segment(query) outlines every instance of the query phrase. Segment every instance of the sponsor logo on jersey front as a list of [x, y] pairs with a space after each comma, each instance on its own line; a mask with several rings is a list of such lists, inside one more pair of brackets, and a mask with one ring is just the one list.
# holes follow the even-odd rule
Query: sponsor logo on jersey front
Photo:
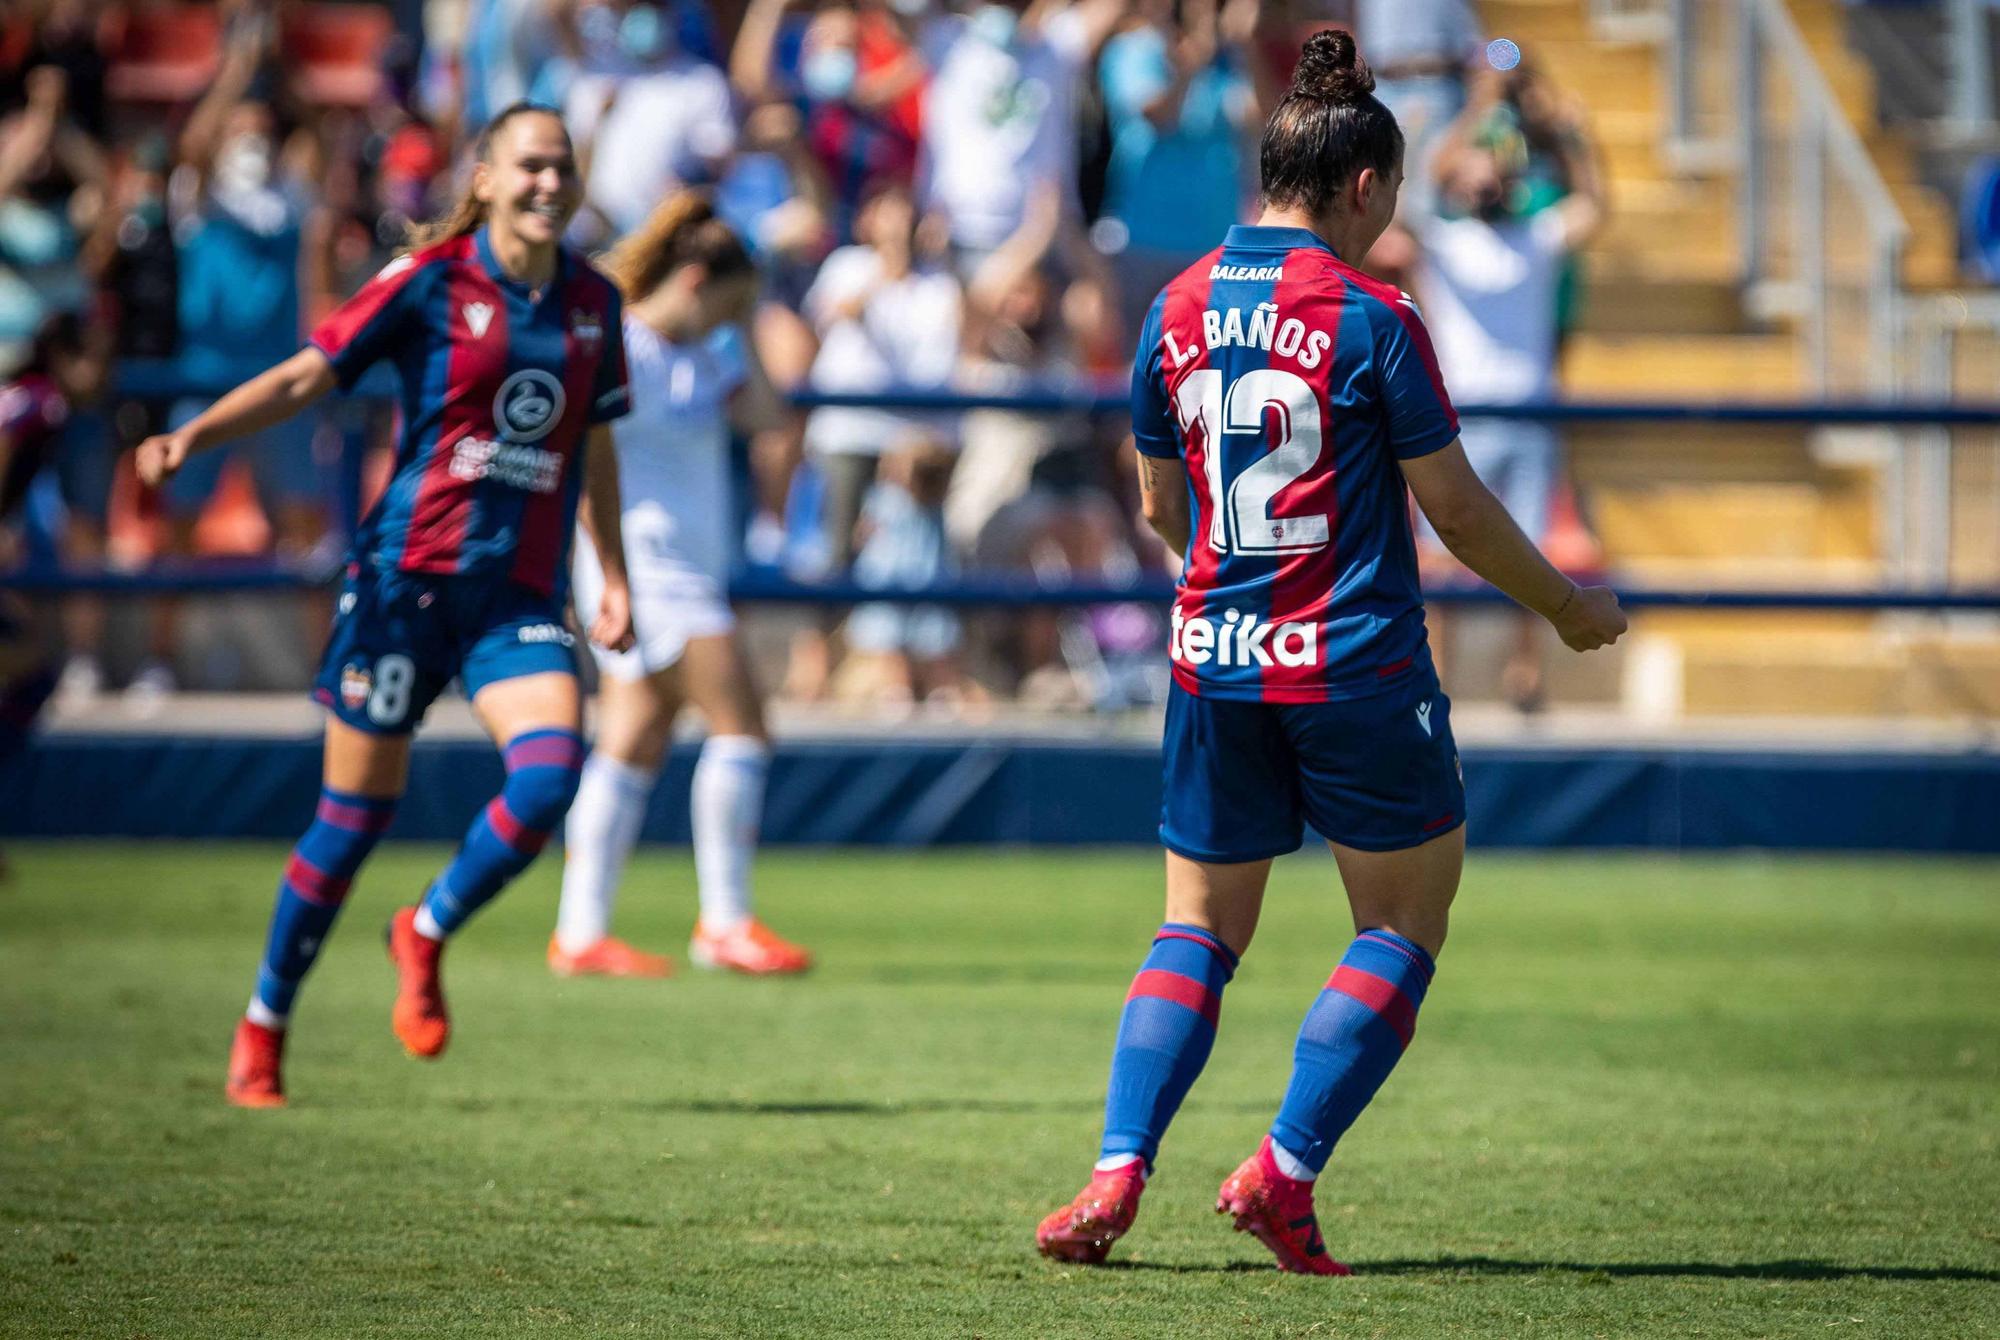
[[570, 331], [580, 343], [593, 346], [601, 341], [603, 333], [602, 325], [598, 315], [586, 308], [573, 308], [570, 314]]
[[560, 420], [565, 404], [565, 395], [561, 384], [555, 376], [539, 368], [528, 368], [513, 373], [502, 384], [494, 400], [493, 419], [508, 443], [532, 443], [548, 435]]
[[454, 446], [450, 472], [454, 478], [469, 482], [491, 479], [528, 492], [543, 494], [555, 492], [562, 479], [563, 459], [559, 454], [534, 447], [469, 436], [459, 440]]
[[1186, 616], [1177, 606], [1170, 617], [1169, 656], [1176, 662], [1189, 667], [1215, 666], [1306, 667], [1319, 664], [1319, 625], [1311, 621], [1266, 622], [1253, 613], [1243, 614], [1231, 609], [1215, 619], [1205, 615]]
[[476, 338], [483, 338], [489, 329], [495, 308], [487, 302], [466, 302], [462, 307], [462, 313], [467, 329]]
[[340, 679], [340, 696], [345, 707], [351, 711], [358, 711], [368, 701], [373, 689], [373, 675], [366, 666], [350, 663], [343, 667]]

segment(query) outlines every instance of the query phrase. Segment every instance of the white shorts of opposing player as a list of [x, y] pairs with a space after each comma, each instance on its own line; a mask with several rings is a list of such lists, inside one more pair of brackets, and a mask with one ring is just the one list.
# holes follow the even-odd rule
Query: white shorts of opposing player
[[[626, 652], [590, 648], [604, 676], [626, 682], [646, 678], [679, 664], [692, 641], [732, 634], [736, 620], [727, 600], [726, 579], [730, 559], [727, 398], [742, 381], [741, 356], [726, 333], [698, 346], [675, 346], [629, 316], [624, 327], [634, 400], [632, 415], [613, 424], [625, 507], [621, 518], [636, 645]], [[566, 863], [556, 942], [565, 953], [579, 954], [608, 934], [618, 883], [639, 836], [658, 774], [654, 771], [592, 751], [565, 827]], [[750, 867], [761, 821], [769, 747], [754, 736], [710, 736], [704, 743], [692, 780], [691, 815], [702, 928], [710, 933], [729, 930], [751, 917]], [[578, 534], [571, 576], [578, 617], [587, 629], [602, 600], [603, 575], [591, 542]]]

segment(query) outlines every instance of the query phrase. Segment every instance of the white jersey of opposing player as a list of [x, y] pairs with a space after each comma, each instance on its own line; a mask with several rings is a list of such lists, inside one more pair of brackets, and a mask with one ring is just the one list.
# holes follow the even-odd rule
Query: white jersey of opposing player
[[[607, 653], [593, 647], [604, 668], [625, 678], [674, 665], [689, 639], [726, 633], [734, 624], [726, 599], [727, 576], [735, 555], [730, 477], [728, 403], [747, 375], [739, 331], [725, 327], [700, 344], [673, 344], [627, 312], [624, 323], [632, 410], [611, 425], [619, 464], [623, 536], [630, 581], [637, 646], [631, 653]], [[579, 537], [574, 568], [576, 607], [586, 626], [597, 608], [603, 581], [590, 543]]]

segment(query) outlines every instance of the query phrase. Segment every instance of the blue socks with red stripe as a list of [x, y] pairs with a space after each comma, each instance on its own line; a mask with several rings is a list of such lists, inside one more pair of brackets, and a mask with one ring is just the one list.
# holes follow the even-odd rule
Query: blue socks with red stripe
[[503, 751], [507, 777], [503, 790], [474, 821], [456, 856], [429, 888], [417, 916], [416, 930], [436, 940], [450, 935], [534, 860], [570, 807], [580, 780], [585, 748], [579, 735], [566, 729], [531, 730], [515, 737]]
[[251, 1018], [267, 1027], [281, 1027], [301, 983], [338, 914], [357, 870], [394, 817], [398, 800], [370, 797], [323, 788], [314, 821], [296, 845], [281, 881], [251, 1009]]
[[1270, 1133], [1282, 1172], [1295, 1179], [1310, 1180], [1323, 1169], [1336, 1143], [1364, 1109], [1400, 1059], [1413, 1034], [1417, 1013], [1436, 968], [1430, 954], [1417, 944], [1389, 931], [1371, 928], [1356, 938], [1304, 1019], [1296, 1044], [1294, 1067], [1285, 1098]]
[[1208, 1059], [1214, 1041], [1221, 996], [1237, 965], [1237, 957], [1213, 932], [1196, 926], [1170, 923], [1162, 926], [1129, 992], [1118, 1031], [1107, 1095], [1100, 1169], [1139, 1158], [1150, 1168], [1165, 1130]]

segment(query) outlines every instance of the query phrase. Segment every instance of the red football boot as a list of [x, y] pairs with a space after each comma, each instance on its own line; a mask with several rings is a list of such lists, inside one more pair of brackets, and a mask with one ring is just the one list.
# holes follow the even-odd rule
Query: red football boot
[[785, 975], [803, 973], [811, 968], [813, 960], [809, 951], [778, 936], [756, 918], [750, 917], [728, 931], [715, 932], [698, 923], [689, 945], [690, 960], [698, 967], [706, 969], [726, 969], [749, 975]]
[[225, 1088], [225, 1098], [232, 1105], [249, 1108], [281, 1107], [286, 1104], [281, 1075], [281, 1063], [285, 1031], [266, 1027], [245, 1018], [240, 1020], [233, 1039]]
[[1219, 1192], [1216, 1212], [1232, 1214], [1236, 1231], [1250, 1233], [1274, 1254], [1280, 1271], [1333, 1276], [1351, 1275], [1350, 1268], [1328, 1256], [1317, 1224], [1312, 1202], [1314, 1182], [1291, 1179], [1279, 1170], [1273, 1156], [1271, 1140], [1266, 1135], [1257, 1152], [1224, 1181]]
[[552, 972], [560, 977], [591, 976], [663, 978], [672, 976], [673, 964], [669, 957], [639, 950], [624, 941], [606, 935], [575, 954], [564, 951], [553, 936], [547, 949], [547, 962]]
[[1090, 1183], [1066, 1206], [1046, 1216], [1036, 1231], [1039, 1251], [1050, 1258], [1082, 1264], [1102, 1264], [1114, 1242], [1131, 1228], [1145, 1182], [1143, 1160], [1137, 1160], [1113, 1171], [1094, 1171]]
[[439, 973], [442, 943], [417, 933], [414, 926], [416, 907], [404, 907], [395, 912], [385, 932], [388, 955], [398, 974], [398, 989], [392, 1012], [392, 1030], [411, 1056], [426, 1059], [439, 1057], [449, 1040], [450, 1026]]

